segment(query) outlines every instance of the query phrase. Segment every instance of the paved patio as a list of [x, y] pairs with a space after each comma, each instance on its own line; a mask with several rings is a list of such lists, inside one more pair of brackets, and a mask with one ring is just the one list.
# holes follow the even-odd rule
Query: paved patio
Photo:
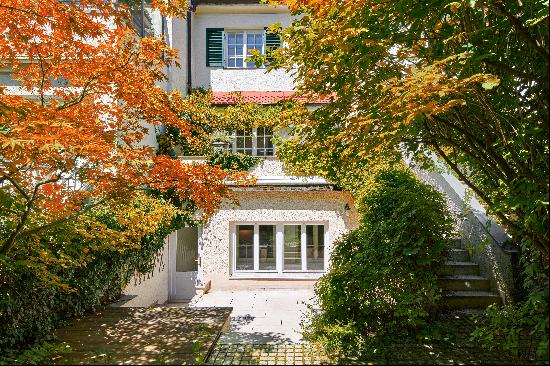
[[231, 308], [208, 308], [194, 309], [183, 307], [155, 307], [151, 308], [108, 308], [96, 314], [72, 321], [65, 327], [61, 328], [56, 332], [57, 341], [66, 343], [71, 347], [71, 351], [52, 360], [56, 364], [196, 364], [206, 360], [229, 317]]
[[309, 289], [265, 289], [218, 291], [214, 290], [204, 295], [196, 296], [190, 303], [191, 308], [210, 307], [232, 307], [229, 332], [222, 334], [218, 343], [223, 344], [292, 344], [303, 342], [300, 323], [304, 318], [304, 314], [307, 309], [307, 304], [312, 304], [314, 295], [313, 288]]

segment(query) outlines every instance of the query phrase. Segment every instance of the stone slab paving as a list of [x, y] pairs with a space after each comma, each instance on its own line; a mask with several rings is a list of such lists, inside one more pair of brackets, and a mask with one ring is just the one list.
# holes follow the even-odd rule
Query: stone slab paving
[[208, 307], [232, 307], [230, 326], [229, 332], [223, 334], [220, 338], [219, 343], [226, 344], [284, 344], [299, 343], [303, 342], [300, 323], [304, 318], [308, 304], [313, 304], [314, 292], [313, 287], [305, 289], [267, 289], [213, 291], [196, 297], [192, 300], [189, 306], [193, 308]]
[[204, 361], [212, 351], [215, 343], [228, 321], [232, 309], [222, 307], [193, 309], [184, 307], [156, 307], [152, 308], [108, 308], [95, 314], [71, 321], [67, 326], [56, 331], [57, 341], [67, 343], [71, 348], [71, 352], [63, 354], [51, 361], [55, 364], [194, 364]]
[[324, 357], [318, 348], [303, 342], [300, 323], [304, 320], [308, 304], [313, 304], [314, 293], [313, 288], [301, 289], [264, 289], [215, 291], [195, 297], [190, 304], [192, 308], [223, 306], [233, 307], [228, 332], [222, 334], [207, 362], [209, 364], [251, 365], [311, 365], [324, 363]]

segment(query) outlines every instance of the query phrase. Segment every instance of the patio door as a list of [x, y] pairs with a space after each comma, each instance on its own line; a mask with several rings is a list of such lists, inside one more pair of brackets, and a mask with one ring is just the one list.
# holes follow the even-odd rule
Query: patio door
[[233, 274], [238, 276], [240, 274], [265, 278], [276, 277], [306, 276], [311, 273], [314, 278], [319, 273], [324, 273], [328, 263], [324, 244], [328, 242], [327, 237], [326, 223], [318, 222], [248, 223], [235, 223], [233, 231]]
[[171, 300], [190, 300], [195, 294], [196, 285], [198, 270], [198, 249], [199, 227], [185, 227], [178, 230], [176, 234], [175, 246], [171, 252], [175, 254], [175, 260], [172, 260], [172, 271]]

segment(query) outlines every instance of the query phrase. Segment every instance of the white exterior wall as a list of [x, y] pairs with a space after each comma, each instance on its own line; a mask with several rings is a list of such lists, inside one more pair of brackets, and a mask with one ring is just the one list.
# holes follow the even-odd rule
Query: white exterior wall
[[[325, 223], [328, 237], [325, 256], [329, 258], [332, 242], [358, 225], [358, 216], [351, 197], [348, 193], [335, 191], [305, 191], [301, 192], [253, 191], [236, 193], [241, 206], [236, 206], [229, 203], [224, 204], [218, 212], [212, 216], [203, 228], [202, 237], [202, 245], [199, 249], [201, 260], [201, 266], [199, 274], [203, 283], [210, 281], [212, 288], [267, 287], [297, 287], [310, 285], [313, 280], [306, 280], [301, 274], [296, 274], [296, 279], [292, 281], [274, 277], [270, 279], [243, 279], [231, 276], [232, 260], [232, 227], [234, 223], [243, 222], [305, 222], [312, 221]], [[344, 208], [346, 202], [352, 209], [348, 217], [345, 213]]]
[[258, 177], [267, 176], [283, 176], [287, 175], [284, 169], [283, 163], [275, 157], [266, 157], [258, 164], [251, 169], [250, 168], [250, 173]]
[[187, 66], [188, 62], [187, 53], [187, 29], [186, 20], [181, 18], [174, 18], [171, 23], [172, 25], [172, 47], [178, 51], [180, 67], [178, 68], [172, 65], [169, 70], [169, 84], [170, 90], [180, 90], [185, 96], [187, 87]]
[[123, 307], [148, 307], [157, 304], [162, 304], [168, 301], [169, 293], [169, 240], [174, 238], [172, 234], [165, 239], [166, 243], [158, 255], [154, 270], [150, 273], [134, 275], [130, 282], [123, 291], [123, 299], [125, 295], [136, 296], [125, 302], [117, 305]]
[[[288, 74], [282, 71], [273, 71], [267, 74], [264, 69], [225, 69], [218, 67], [206, 67], [206, 28], [221, 28], [239, 30], [253, 29], [262, 30], [273, 23], [280, 22], [283, 28], [289, 26], [291, 22], [291, 17], [286, 7], [272, 7], [265, 5], [232, 5], [222, 6], [198, 6], [192, 17], [192, 83], [194, 87], [212, 88], [213, 91], [290, 91], [294, 89], [293, 78]], [[175, 36], [177, 38], [181, 37], [178, 31]]]

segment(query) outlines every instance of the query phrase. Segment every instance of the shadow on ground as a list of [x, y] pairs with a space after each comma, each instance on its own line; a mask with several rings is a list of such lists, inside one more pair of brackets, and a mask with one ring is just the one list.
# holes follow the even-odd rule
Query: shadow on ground
[[231, 313], [232, 308], [194, 308], [172, 307], [155, 307], [153, 308], [108, 308], [96, 314], [72, 321], [68, 326], [61, 328], [56, 332], [57, 340], [68, 344], [71, 348], [70, 352], [56, 357], [51, 361], [55, 364], [193, 364], [206, 360]]

